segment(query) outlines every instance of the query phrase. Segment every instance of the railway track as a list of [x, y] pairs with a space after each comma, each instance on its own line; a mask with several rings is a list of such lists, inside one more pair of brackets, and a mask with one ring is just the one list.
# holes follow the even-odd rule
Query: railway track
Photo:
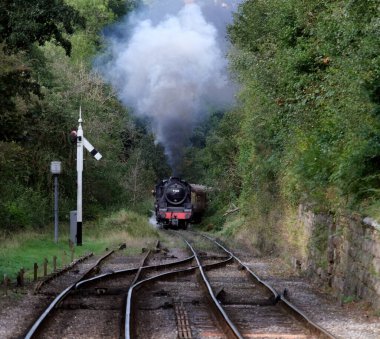
[[217, 246], [222, 251], [232, 256], [233, 262], [226, 266], [218, 270], [213, 270], [208, 272], [206, 277], [213, 291], [216, 291], [218, 303], [222, 306], [230, 320], [234, 323], [241, 337], [248, 338], [334, 338], [331, 334], [310, 320], [304, 313], [289, 302], [285, 297], [263, 281], [253, 272], [238, 258], [221, 244], [207, 236], [191, 233], [192, 235], [197, 237], [201, 236]]
[[[143, 280], [131, 287], [130, 294], [134, 293], [133, 310], [128, 313], [130, 325], [126, 329], [126, 338], [271, 338], [333, 338], [333, 336], [312, 322], [300, 311], [275, 290], [260, 279], [233, 254], [220, 244], [207, 237], [203, 238], [210, 242], [208, 247], [203, 245], [196, 249], [189, 243], [199, 243], [199, 235], [193, 235], [189, 237], [190, 232], [182, 233], [186, 242], [193, 253], [198, 268], [184, 269]], [[194, 237], [198, 237], [198, 241], [194, 241]]]
[[[52, 318], [52, 314], [57, 313], [57, 309], [59, 305], [63, 305], [63, 301], [69, 296], [70, 292], [74, 290], [76, 286], [79, 282], [84, 281], [97, 274], [106, 260], [110, 258], [114, 253], [114, 251], [108, 251], [107, 253], [96, 260], [95, 262], [83, 264], [79, 267], [74, 266], [63, 275], [54, 279], [42, 282], [44, 284], [38, 284], [35, 289], [35, 294], [54, 295], [55, 297], [45, 310], [34, 323], [26, 334], [25, 338], [29, 338], [36, 337], [40, 335], [42, 336], [42, 329], [45, 329], [47, 322]], [[48, 331], [44, 331], [45, 334]]]
[[[147, 277], [130, 287], [126, 313], [125, 338], [191, 338], [196, 337], [203, 338], [208, 337], [219, 338], [224, 337], [224, 332], [211, 310], [213, 304], [210, 300], [205, 287], [198, 279], [199, 269], [194, 261], [185, 267], [177, 267], [173, 270]], [[228, 256], [210, 259], [207, 268], [216, 267], [227, 264], [232, 258]], [[194, 253], [188, 243], [189, 250], [194, 254], [190, 258], [195, 259]]]
[[[57, 295], [57, 291], [61, 291], [68, 286], [73, 284], [79, 281], [98, 274], [101, 270], [101, 268], [107, 260], [109, 260], [115, 252], [114, 250], [108, 252], [99, 258], [95, 258], [92, 254], [88, 256], [86, 260], [74, 262], [73, 264], [69, 266], [58, 275], [53, 275], [42, 281], [37, 284], [34, 290], [34, 293], [37, 294], [49, 295], [53, 296]], [[93, 261], [87, 259], [93, 256], [94, 260]]]
[[138, 264], [126, 269], [109, 269], [109, 263], [122, 261], [116, 254], [108, 254], [108, 264], [102, 269], [91, 269], [89, 274], [72, 284], [58, 295], [27, 333], [26, 338], [48, 338], [52, 337], [99, 338], [105, 337], [116, 338], [303, 338], [333, 338], [331, 335], [313, 323], [280, 294], [261, 280], [232, 253], [219, 243], [209, 237], [189, 232], [164, 232], [172, 238], [181, 235], [187, 246], [187, 250], [183, 250], [179, 258], [169, 254], [157, 244], [155, 249], [146, 253]]
[[[136, 282], [143, 269], [147, 272], [151, 271], [168, 270], [171, 265], [183, 265], [192, 259], [179, 260], [174, 256], [167, 253], [159, 248], [159, 242], [157, 242], [155, 249], [146, 253], [137, 265], [132, 268], [122, 269], [114, 269], [122, 262], [131, 261], [128, 257], [115, 255], [112, 251], [101, 258], [78, 279], [63, 290], [50, 304], [30, 328], [25, 338], [73, 337], [77, 338], [100, 337], [111, 337], [120, 338], [122, 330], [123, 318], [122, 310], [128, 288]], [[107, 259], [107, 265], [103, 264]], [[160, 264], [150, 265], [156, 262]], [[47, 289], [52, 288], [46, 285]]]

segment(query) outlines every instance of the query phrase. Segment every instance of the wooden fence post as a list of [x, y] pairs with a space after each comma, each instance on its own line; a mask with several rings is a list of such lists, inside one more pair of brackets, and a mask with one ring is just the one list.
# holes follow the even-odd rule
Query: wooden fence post
[[16, 286], [19, 287], [23, 287], [24, 285], [24, 275], [25, 271], [24, 268], [21, 268], [17, 275], [17, 279], [16, 277], [17, 282]]
[[34, 263], [34, 281], [36, 282], [38, 278], [38, 264], [36, 263]]
[[62, 258], [62, 265], [63, 267], [66, 266], [66, 251], [63, 251]]
[[44, 276], [47, 276], [47, 269], [48, 261], [46, 257], [44, 260], [43, 267], [44, 265], [43, 269], [44, 267]]
[[55, 256], [53, 256], [53, 272], [56, 272], [57, 268], [57, 257]]
[[75, 248], [74, 244], [71, 240], [70, 238], [69, 241], [69, 246], [71, 254], [71, 262], [75, 261], [74, 260], [74, 256]]
[[6, 273], [5, 275], [4, 273], [4, 282], [3, 280], [4, 286], [4, 291], [6, 297], [8, 294], [8, 280], [9, 280]]

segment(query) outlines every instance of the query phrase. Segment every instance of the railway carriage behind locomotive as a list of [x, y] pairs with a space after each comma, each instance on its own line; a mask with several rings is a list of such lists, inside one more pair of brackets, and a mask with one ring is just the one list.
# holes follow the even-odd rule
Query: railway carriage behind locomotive
[[154, 193], [156, 199], [155, 204], [155, 210], [157, 223], [165, 229], [171, 227], [171, 228], [186, 229], [190, 222], [199, 222], [206, 206], [206, 193], [202, 185], [192, 185], [181, 179], [176, 177], [172, 177], [162, 181], [156, 185]]

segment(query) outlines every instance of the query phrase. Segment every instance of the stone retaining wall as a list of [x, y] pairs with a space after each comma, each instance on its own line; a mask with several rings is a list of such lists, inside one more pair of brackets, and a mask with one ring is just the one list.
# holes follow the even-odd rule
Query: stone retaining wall
[[313, 213], [306, 207], [301, 205], [297, 214], [301, 225], [305, 228], [308, 240], [308, 254], [306, 258], [296, 260], [301, 263], [301, 268], [311, 275], [320, 279], [329, 285], [342, 300], [346, 298], [358, 298], [370, 302], [376, 309], [380, 310], [380, 225], [375, 221], [369, 218], [362, 219], [354, 216], [342, 216], [337, 218], [327, 215]]

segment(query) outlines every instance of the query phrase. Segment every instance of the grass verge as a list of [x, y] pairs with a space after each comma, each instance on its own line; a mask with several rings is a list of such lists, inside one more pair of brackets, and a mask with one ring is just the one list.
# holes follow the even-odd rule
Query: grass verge
[[[23, 267], [26, 272], [26, 278], [29, 279], [33, 276], [33, 266], [36, 262], [39, 267], [39, 276], [42, 276], [44, 258], [48, 259], [48, 272], [52, 271], [53, 256], [57, 256], [57, 267], [61, 267], [67, 264], [71, 261], [71, 252], [68, 240], [69, 236], [67, 232], [61, 232], [59, 238], [59, 242], [55, 244], [52, 230], [46, 230], [39, 233], [35, 232], [25, 232], [16, 234], [10, 237], [0, 236], [0, 280], [2, 280], [5, 274], [14, 281], [18, 271]], [[126, 243], [127, 249], [126, 254], [135, 254], [140, 252], [142, 247], [150, 247], [159, 236], [158, 231], [149, 224], [147, 217], [142, 216], [130, 211], [122, 210], [111, 215], [96, 222], [90, 223], [84, 223], [83, 232], [83, 246], [74, 246], [74, 258], [77, 258], [87, 253], [92, 252], [96, 254], [104, 252], [107, 248], [112, 249], [122, 243]]]

